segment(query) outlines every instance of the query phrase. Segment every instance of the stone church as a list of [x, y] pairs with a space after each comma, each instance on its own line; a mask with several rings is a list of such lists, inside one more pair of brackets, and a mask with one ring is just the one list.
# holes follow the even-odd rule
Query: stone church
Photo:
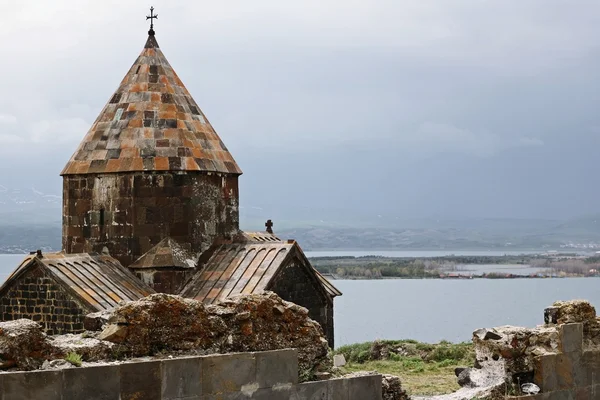
[[124, 300], [135, 300], [155, 292], [171, 293], [211, 303], [239, 294], [249, 294], [272, 290], [285, 299], [306, 307], [311, 317], [322, 325], [331, 346], [333, 346], [333, 299], [342, 294], [313, 268], [297, 242], [278, 238], [273, 232], [269, 221], [266, 232], [244, 232], [239, 230], [239, 205], [238, 180], [242, 171], [163, 54], [151, 26], [144, 48], [62, 171], [63, 193], [62, 252], [49, 254], [38, 252], [27, 257], [0, 288], [0, 314], [3, 320], [28, 318], [41, 323], [50, 335], [83, 331], [83, 319], [86, 314], [109, 309]]

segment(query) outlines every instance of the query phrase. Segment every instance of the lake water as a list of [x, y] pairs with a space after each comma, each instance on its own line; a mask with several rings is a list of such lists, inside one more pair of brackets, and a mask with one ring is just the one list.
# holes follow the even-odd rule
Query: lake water
[[[596, 307], [600, 306], [599, 278], [567, 278], [562, 279], [517, 279], [495, 280], [484, 279], [462, 280], [417, 279], [363, 280], [335, 280], [331, 282], [342, 291], [344, 295], [335, 299], [335, 324], [336, 346], [378, 339], [400, 339], [409, 338], [427, 342], [437, 342], [443, 339], [455, 342], [471, 340], [472, 331], [478, 328], [505, 325], [533, 326], [543, 323], [543, 309], [557, 300], [587, 299]], [[0, 280], [4, 281], [26, 255], [0, 255]]]
[[414, 339], [426, 342], [437, 342], [444, 339], [455, 342], [470, 341], [472, 332], [477, 328], [507, 325], [528, 326], [532, 327], [543, 323], [543, 309], [557, 300], [587, 299], [596, 307], [600, 306], [599, 278], [565, 278], [561, 279], [506, 279], [500, 280], [484, 279], [462, 280], [417, 279], [363, 280], [334, 280], [333, 283], [344, 295], [335, 299], [335, 346], [378, 339]]
[[501, 256], [506, 255], [515, 256], [525, 254], [544, 254], [548, 250], [531, 250], [515, 251], [487, 250], [468, 251], [454, 250], [405, 250], [391, 251], [379, 250], [367, 251], [361, 250], [359, 251], [309, 251], [305, 252], [307, 257], [330, 257], [349, 256], [358, 257], [371, 256], [394, 257], [401, 257], [424, 258], [452, 256]]

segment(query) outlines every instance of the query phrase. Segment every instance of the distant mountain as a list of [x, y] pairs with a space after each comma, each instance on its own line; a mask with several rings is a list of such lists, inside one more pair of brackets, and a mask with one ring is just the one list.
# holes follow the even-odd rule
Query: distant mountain
[[[600, 250], [600, 213], [567, 220], [489, 218], [449, 218], [441, 216], [409, 219], [383, 213], [355, 213], [341, 207], [334, 210], [322, 208], [302, 207], [298, 209], [287, 209], [280, 205], [259, 204], [240, 206], [241, 227], [245, 230], [263, 231], [266, 219], [274, 220], [276, 234], [283, 238], [292, 238], [298, 240], [305, 250], [328, 249], [484, 249], [561, 249]], [[0, 185], [0, 252], [8, 253], [31, 251], [40, 248], [47, 251], [61, 247], [61, 195], [45, 193], [33, 187], [18, 188]]]
[[12, 225], [16, 224], [33, 223], [43, 225], [50, 225], [60, 223], [61, 219], [61, 208], [62, 200], [61, 195], [42, 192], [33, 187], [20, 188], [16, 187], [7, 187], [0, 184], [0, 225]]

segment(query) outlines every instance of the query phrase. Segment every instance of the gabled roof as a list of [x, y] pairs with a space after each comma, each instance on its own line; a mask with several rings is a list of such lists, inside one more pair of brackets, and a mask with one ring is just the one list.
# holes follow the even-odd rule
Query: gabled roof
[[134, 301], [156, 292], [153, 289], [144, 284], [125, 268], [115, 259], [107, 255], [82, 253], [78, 254], [48, 253], [40, 257], [33, 255], [27, 256], [12, 274], [8, 278], [0, 288], [0, 296], [11, 286], [14, 281], [33, 268], [38, 267], [48, 272], [56, 281], [60, 285], [93, 309], [99, 311], [107, 310], [115, 306], [121, 301]]
[[279, 242], [282, 240], [274, 234], [266, 232], [247, 232], [242, 232], [241, 241], [248, 240], [246, 241], [269, 242]]
[[[321, 285], [324, 292], [331, 297], [342, 294], [329, 283], [323, 284], [327, 280], [314, 270], [295, 241], [284, 242], [282, 241], [270, 242], [247, 241], [243, 242], [215, 245], [207, 251], [208, 257], [204, 265], [199, 265], [200, 269], [186, 285], [180, 294], [184, 297], [188, 297], [208, 303], [214, 303], [235, 295], [259, 293], [268, 289], [272, 279], [289, 258], [295, 255], [302, 259], [308, 267], [308, 271]], [[207, 256], [203, 255], [203, 259]]]
[[126, 172], [135, 171], [196, 171], [225, 173], [238, 175], [242, 172], [225, 146], [161, 51], [155, 37], [151, 33], [142, 52], [122, 81], [63, 170], [61, 175]]
[[169, 237], [167, 237], [161, 241], [128, 267], [131, 269], [147, 269], [170, 268], [174, 267], [179, 268], [195, 268], [195, 261], [193, 256], [179, 245], [177, 242]]

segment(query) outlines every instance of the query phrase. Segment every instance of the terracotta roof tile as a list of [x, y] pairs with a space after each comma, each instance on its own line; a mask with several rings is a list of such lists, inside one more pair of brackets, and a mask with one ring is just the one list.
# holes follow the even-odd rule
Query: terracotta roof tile
[[[144, 49], [131, 68], [63, 170], [61, 175], [139, 171], [158, 171], [175, 170], [217, 172], [238, 175], [242, 173], [232, 156], [223, 146], [218, 146], [221, 140], [162, 53], [154, 36], [149, 36]], [[136, 152], [124, 151], [136, 148]], [[179, 151], [184, 146], [188, 151]], [[161, 147], [161, 153], [156, 152]]]

